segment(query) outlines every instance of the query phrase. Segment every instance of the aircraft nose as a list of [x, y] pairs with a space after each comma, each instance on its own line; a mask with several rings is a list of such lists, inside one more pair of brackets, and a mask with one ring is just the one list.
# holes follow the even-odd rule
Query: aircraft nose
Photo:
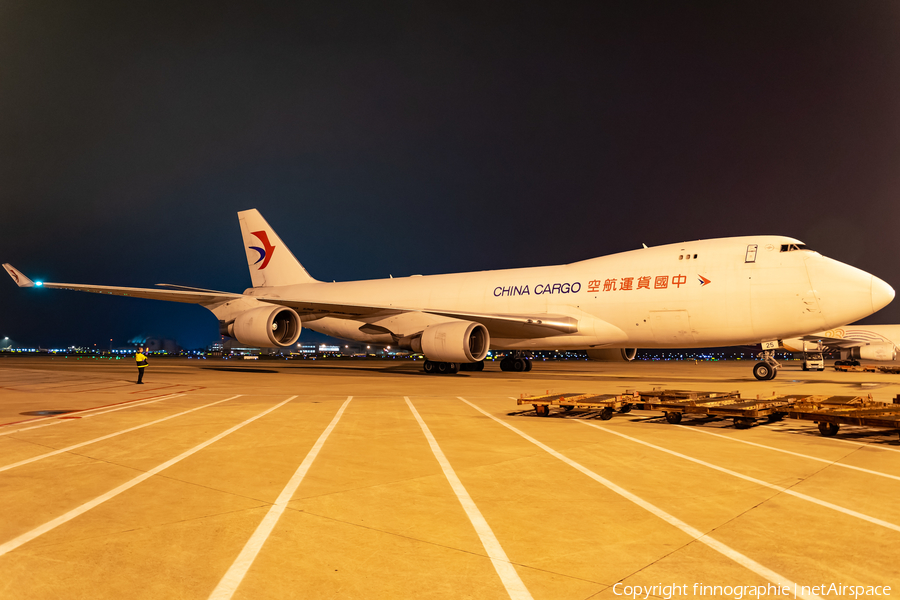
[[817, 299], [821, 313], [823, 329], [842, 326], [851, 323], [868, 316], [887, 305], [894, 297], [894, 290], [882, 280], [867, 272], [823, 256], [809, 257], [806, 262], [810, 283]]
[[871, 290], [871, 297], [873, 312], [877, 311], [886, 306], [894, 299], [895, 295], [894, 289], [884, 281], [872, 275]]

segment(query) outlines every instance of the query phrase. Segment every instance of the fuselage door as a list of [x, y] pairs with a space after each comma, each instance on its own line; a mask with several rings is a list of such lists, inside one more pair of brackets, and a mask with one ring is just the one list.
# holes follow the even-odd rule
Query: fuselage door
[[667, 311], [650, 311], [650, 323], [654, 338], [657, 343], [673, 347], [688, 345], [694, 343], [694, 337], [691, 329], [689, 315], [686, 310], [671, 310]]
[[745, 263], [755, 263], [756, 259], [758, 244], [751, 244], [747, 246], [745, 258]]

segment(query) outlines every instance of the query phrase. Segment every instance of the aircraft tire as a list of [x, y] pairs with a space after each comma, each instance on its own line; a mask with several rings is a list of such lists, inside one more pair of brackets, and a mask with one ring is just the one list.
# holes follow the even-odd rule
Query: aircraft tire
[[679, 412], [666, 412], [665, 417], [666, 421], [671, 424], [677, 424], [681, 422], [683, 414]]
[[775, 370], [768, 363], [764, 362], [757, 362], [753, 369], [753, 374], [757, 380], [769, 380], [774, 378]]
[[509, 371], [513, 370], [512, 365], [512, 359], [509, 357], [504, 357], [500, 362], [500, 367], [502, 371]]
[[827, 422], [818, 422], [818, 428], [821, 435], [825, 437], [831, 437], [837, 434], [839, 430], [839, 424]]
[[525, 371], [528, 372], [532, 370], [532, 360], [530, 359], [524, 359], [526, 366]]
[[527, 370], [526, 360], [522, 359], [514, 359], [512, 365], [514, 371], [519, 372], [523, 372]]
[[423, 369], [426, 374], [434, 374], [436, 369], [436, 364], [432, 361], [426, 360], [423, 366]]
[[450, 374], [457, 374], [460, 369], [460, 364], [458, 363], [446, 363], [448, 364], [448, 368], [447, 373]]

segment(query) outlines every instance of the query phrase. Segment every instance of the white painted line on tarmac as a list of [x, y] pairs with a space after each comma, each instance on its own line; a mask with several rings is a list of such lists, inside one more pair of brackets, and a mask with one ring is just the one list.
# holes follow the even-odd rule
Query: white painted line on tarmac
[[279, 408], [297, 397], [295, 395], [221, 433], [144, 473], [100, 496], [46, 523], [0, 545], [0, 557], [5, 554], [73, 519], [122, 493], [186, 458], [205, 448], [219, 440]]
[[[187, 394], [182, 393], [177, 394], [170, 394], [157, 399], [152, 399], [145, 401], [140, 401], [121, 406], [82, 416], [79, 414], [80, 418], [88, 418], [130, 408], [137, 406], [143, 406], [163, 400], [167, 400], [184, 396]], [[58, 418], [68, 416], [66, 415], [60, 415]], [[88, 409], [92, 411], [100, 409]]]
[[532, 596], [525, 586], [487, 522], [461, 482], [427, 426], [407, 396], [403, 397], [420, 426], [441, 468], [477, 533], [491, 561], [511, 599], [531, 600]]
[[680, 428], [729, 440], [794, 456], [824, 463], [833, 466], [840, 467], [900, 481], [900, 477], [872, 470], [854, 466], [812, 456], [781, 449], [779, 448], [756, 443], [724, 435], [711, 432], [695, 427], [689, 427], [682, 425], [678, 425]]
[[687, 455], [641, 440], [583, 420], [575, 420], [580, 423], [657, 450], [715, 470], [798, 498], [869, 522], [878, 525], [900, 532], [900, 526], [890, 522], [863, 514], [840, 506], [796, 491], [727, 469]]
[[237, 395], [232, 397], [191, 409], [156, 420], [99, 437], [40, 455], [14, 463], [3, 466], [0, 466], [0, 472], [5, 471], [46, 458], [57, 455], [98, 442], [169, 420], [193, 412], [240, 397], [242, 395]]
[[229, 569], [209, 596], [210, 600], [229, 600], [241, 584], [243, 579], [296, 491], [325, 442], [340, 419], [345, 409], [353, 397], [349, 396], [342, 405], [333, 419], [315, 443], [263, 519]]
[[[115, 411], [149, 404], [183, 396], [186, 394], [170, 394], [158, 398], [142, 401], [138, 401], [113, 409], [97, 413], [82, 416], [81, 413], [99, 410], [99, 408], [87, 409], [80, 411], [73, 411], [72, 416], [77, 416], [80, 418], [86, 418]], [[24, 422], [32, 423], [47, 420], [51, 420], [51, 422], [33, 426], [25, 427], [13, 430], [0, 432], [0, 436], [10, 435], [16, 433], [72, 421], [73, 419], [61, 419], [61, 417], [66, 417], [69, 413], [64, 413], [47, 417], [29, 420]]]
[[835, 442], [838, 442], [855, 445], [861, 447], [882, 450], [897, 452], [900, 452], [900, 449], [888, 447], [872, 442], [867, 442], [865, 443], [831, 437], [823, 437], [822, 439]]
[[[464, 398], [458, 398], [488, 417], [544, 450], [553, 456], [584, 474], [607, 488], [632, 502], [702, 543], [771, 582], [782, 586], [786, 585], [793, 589], [803, 589], [797, 584], [697, 529], [601, 476], [500, 419], [490, 414]], [[800, 598], [822, 600], [820, 596], [813, 594], [798, 594]]]

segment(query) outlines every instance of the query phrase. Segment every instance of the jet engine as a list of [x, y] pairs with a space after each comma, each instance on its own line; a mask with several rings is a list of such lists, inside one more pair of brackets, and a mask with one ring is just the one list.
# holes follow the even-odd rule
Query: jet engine
[[603, 349], [595, 349], [586, 351], [589, 359], [598, 361], [611, 362], [631, 361], [635, 359], [637, 350], [636, 348], [607, 348]]
[[853, 352], [853, 354], [858, 354], [858, 358], [865, 360], [890, 361], [895, 359], [895, 349], [893, 344], [889, 343], [884, 343], [880, 344], [872, 344], [853, 349], [859, 352]]
[[298, 340], [301, 330], [301, 321], [299, 315], [291, 308], [276, 306], [263, 306], [240, 313], [233, 322], [228, 325], [227, 331], [229, 336], [248, 346], [255, 347], [287, 347], [293, 344]]
[[421, 335], [408, 341], [400, 340], [401, 345], [409, 348], [416, 352], [422, 352], [430, 361], [453, 363], [469, 363], [484, 360], [490, 347], [490, 336], [486, 327], [479, 323], [464, 321], [456, 321], [427, 326]]

